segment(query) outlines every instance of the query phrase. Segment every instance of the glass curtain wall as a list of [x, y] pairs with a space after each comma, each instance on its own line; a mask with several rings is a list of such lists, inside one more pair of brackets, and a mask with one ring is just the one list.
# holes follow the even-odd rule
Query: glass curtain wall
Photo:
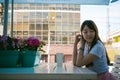
[[[50, 44], [72, 44], [74, 41], [75, 34], [79, 33], [80, 29], [80, 5], [76, 5], [60, 4], [14, 4], [14, 21], [13, 36], [18, 37], [26, 38], [30, 36], [35, 36], [39, 38], [40, 40], [44, 40], [44, 41], [48, 42], [48, 33], [50, 33]], [[11, 27], [11, 5], [9, 5], [9, 9], [8, 30], [8, 35], [10, 35]]]

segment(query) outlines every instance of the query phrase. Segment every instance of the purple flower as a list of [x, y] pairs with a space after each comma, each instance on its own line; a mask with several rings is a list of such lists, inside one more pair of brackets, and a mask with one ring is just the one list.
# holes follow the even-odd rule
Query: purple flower
[[34, 47], [35, 46], [39, 46], [40, 45], [40, 41], [39, 40], [35, 38], [36, 39], [28, 39], [27, 44], [30, 46]]
[[0, 36], [0, 46], [1, 44], [0, 50], [18, 50], [18, 47], [15, 45], [17, 45], [16, 38], [13, 38], [5, 35], [1, 35], [3, 36]]
[[8, 38], [8, 36], [4, 35], [1, 37], [1, 40], [6, 41]]

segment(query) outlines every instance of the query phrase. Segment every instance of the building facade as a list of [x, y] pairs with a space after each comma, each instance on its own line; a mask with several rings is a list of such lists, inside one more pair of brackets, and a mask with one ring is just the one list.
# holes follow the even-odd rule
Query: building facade
[[[61, 52], [65, 54], [65, 55], [69, 57], [68, 61], [69, 59], [70, 61], [72, 54], [72, 46], [74, 42], [75, 35], [79, 33], [80, 33], [80, 5], [62, 4], [14, 4], [14, 17], [13, 36], [15, 37], [26, 38], [30, 36], [35, 36], [39, 38], [41, 40], [43, 40], [48, 44], [44, 47], [46, 52], [45, 54], [48, 55], [47, 51], [49, 45], [49, 53], [51, 57], [55, 57], [54, 56], [54, 54], [58, 53], [56, 52]], [[11, 5], [9, 5], [9, 10], [8, 27], [8, 35], [12, 34], [11, 33]], [[53, 61], [54, 61], [53, 58], [50, 60]]]

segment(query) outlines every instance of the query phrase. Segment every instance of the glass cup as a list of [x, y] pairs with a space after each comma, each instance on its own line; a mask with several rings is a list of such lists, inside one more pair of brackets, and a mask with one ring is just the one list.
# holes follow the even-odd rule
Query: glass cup
[[63, 63], [64, 55], [63, 53], [56, 53], [56, 57], [57, 67], [62, 67]]

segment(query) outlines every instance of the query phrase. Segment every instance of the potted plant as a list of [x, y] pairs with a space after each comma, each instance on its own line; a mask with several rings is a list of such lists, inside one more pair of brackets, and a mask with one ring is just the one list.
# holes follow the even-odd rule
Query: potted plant
[[0, 34], [0, 67], [16, 67], [17, 65], [18, 58], [19, 54], [18, 49], [18, 42], [17, 38], [14, 38], [4, 35], [1, 36]]
[[22, 43], [20, 48], [21, 54], [21, 63], [22, 67], [33, 67], [35, 62], [36, 54], [37, 50], [44, 52], [46, 52], [42, 49], [43, 47], [44, 45], [45, 47], [45, 42], [44, 41], [40, 41], [37, 37], [30, 37], [27, 39], [22, 40]]

